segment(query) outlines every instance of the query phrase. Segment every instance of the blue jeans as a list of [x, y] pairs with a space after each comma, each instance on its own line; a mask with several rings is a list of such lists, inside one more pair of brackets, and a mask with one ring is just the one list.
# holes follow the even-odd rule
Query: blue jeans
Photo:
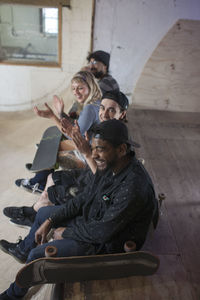
[[[38, 212], [34, 223], [29, 233], [24, 240], [20, 242], [20, 250], [28, 254], [28, 257], [26, 263], [28, 263], [34, 260], [45, 256], [45, 250], [46, 246], [51, 245], [55, 246], [57, 249], [57, 257], [78, 256], [95, 254], [95, 250], [93, 246], [89, 244], [76, 241], [72, 239], [67, 238], [60, 240], [55, 240], [45, 244], [37, 246], [35, 242], [35, 232], [46, 219], [54, 212], [60, 208], [60, 206], [51, 206], [47, 207], [42, 207]], [[26, 294], [28, 290], [27, 288], [20, 288], [14, 281], [7, 290], [7, 294], [10, 298], [14, 300], [22, 298]], [[57, 227], [66, 227], [71, 222], [70, 221], [65, 221]]]
[[39, 188], [42, 190], [44, 190], [47, 180], [48, 175], [54, 172], [54, 169], [50, 169], [52, 170], [43, 170], [36, 173], [34, 177], [30, 179], [30, 184], [33, 185], [37, 183], [39, 183]]

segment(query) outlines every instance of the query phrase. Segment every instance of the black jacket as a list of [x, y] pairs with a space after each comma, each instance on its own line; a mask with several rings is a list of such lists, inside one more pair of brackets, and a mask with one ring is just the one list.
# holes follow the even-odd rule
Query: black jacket
[[95, 245], [97, 252], [103, 249], [103, 252], [115, 252], [122, 251], [124, 242], [131, 239], [135, 241], [138, 249], [141, 247], [145, 240], [146, 235], [156, 207], [156, 202], [154, 190], [152, 182], [147, 172], [142, 165], [136, 158], [132, 158], [128, 166], [123, 169], [119, 174], [113, 175], [109, 170], [102, 175], [99, 171], [92, 177], [90, 182], [81, 194], [67, 201], [65, 205], [62, 205], [58, 211], [51, 216], [52, 221], [56, 225], [67, 219], [73, 219], [63, 234], [64, 238], [71, 238], [81, 242], [85, 242]]

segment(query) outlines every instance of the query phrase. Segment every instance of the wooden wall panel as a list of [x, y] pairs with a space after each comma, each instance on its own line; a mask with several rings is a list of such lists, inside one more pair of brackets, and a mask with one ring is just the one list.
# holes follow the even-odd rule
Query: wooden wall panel
[[179, 20], [166, 35], [159, 44], [146, 64], [136, 86], [134, 93], [133, 100], [134, 105], [138, 107], [168, 110], [200, 112], [200, 103], [199, 99], [200, 95], [200, 87], [199, 83], [200, 73], [200, 21], [184, 20]]

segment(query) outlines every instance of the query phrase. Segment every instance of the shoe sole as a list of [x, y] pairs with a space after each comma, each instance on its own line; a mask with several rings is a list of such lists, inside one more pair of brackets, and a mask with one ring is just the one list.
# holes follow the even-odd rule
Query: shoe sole
[[15, 256], [10, 252], [1, 246], [1, 243], [0, 245], [0, 249], [5, 253], [11, 256], [18, 262], [22, 264], [25, 264], [26, 261], [23, 261], [18, 258]]
[[11, 220], [10, 218], [9, 223], [16, 226], [20, 228], [29, 229], [32, 227], [28, 225], [17, 224], [11, 221], [12, 219]]

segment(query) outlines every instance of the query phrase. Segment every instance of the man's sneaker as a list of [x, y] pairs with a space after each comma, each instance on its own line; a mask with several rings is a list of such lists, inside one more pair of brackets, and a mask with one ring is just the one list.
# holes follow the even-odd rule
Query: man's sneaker
[[4, 292], [0, 294], [0, 300], [10, 300], [12, 299], [8, 296], [6, 291], [4, 291]]
[[29, 179], [17, 179], [15, 182], [16, 185], [23, 188], [27, 191], [31, 193], [38, 193], [40, 194], [44, 191], [39, 188], [39, 183], [38, 183], [31, 185]]
[[15, 225], [21, 228], [29, 228], [30, 230], [30, 226], [31, 228], [33, 224], [33, 220], [29, 217], [27, 215], [27, 217], [16, 219], [10, 219], [10, 223]]
[[23, 208], [25, 207], [18, 207], [12, 206], [10, 207], [5, 207], [3, 210], [4, 215], [8, 217], [8, 218], [15, 219], [22, 219], [26, 217], [25, 212], [24, 214], [24, 210]]
[[8, 241], [4, 240], [0, 240], [0, 249], [4, 252], [14, 257], [18, 262], [22, 263], [22, 264], [26, 262], [27, 258], [27, 256], [24, 252], [20, 250], [19, 245], [21, 241], [21, 239], [16, 243], [9, 243]]

